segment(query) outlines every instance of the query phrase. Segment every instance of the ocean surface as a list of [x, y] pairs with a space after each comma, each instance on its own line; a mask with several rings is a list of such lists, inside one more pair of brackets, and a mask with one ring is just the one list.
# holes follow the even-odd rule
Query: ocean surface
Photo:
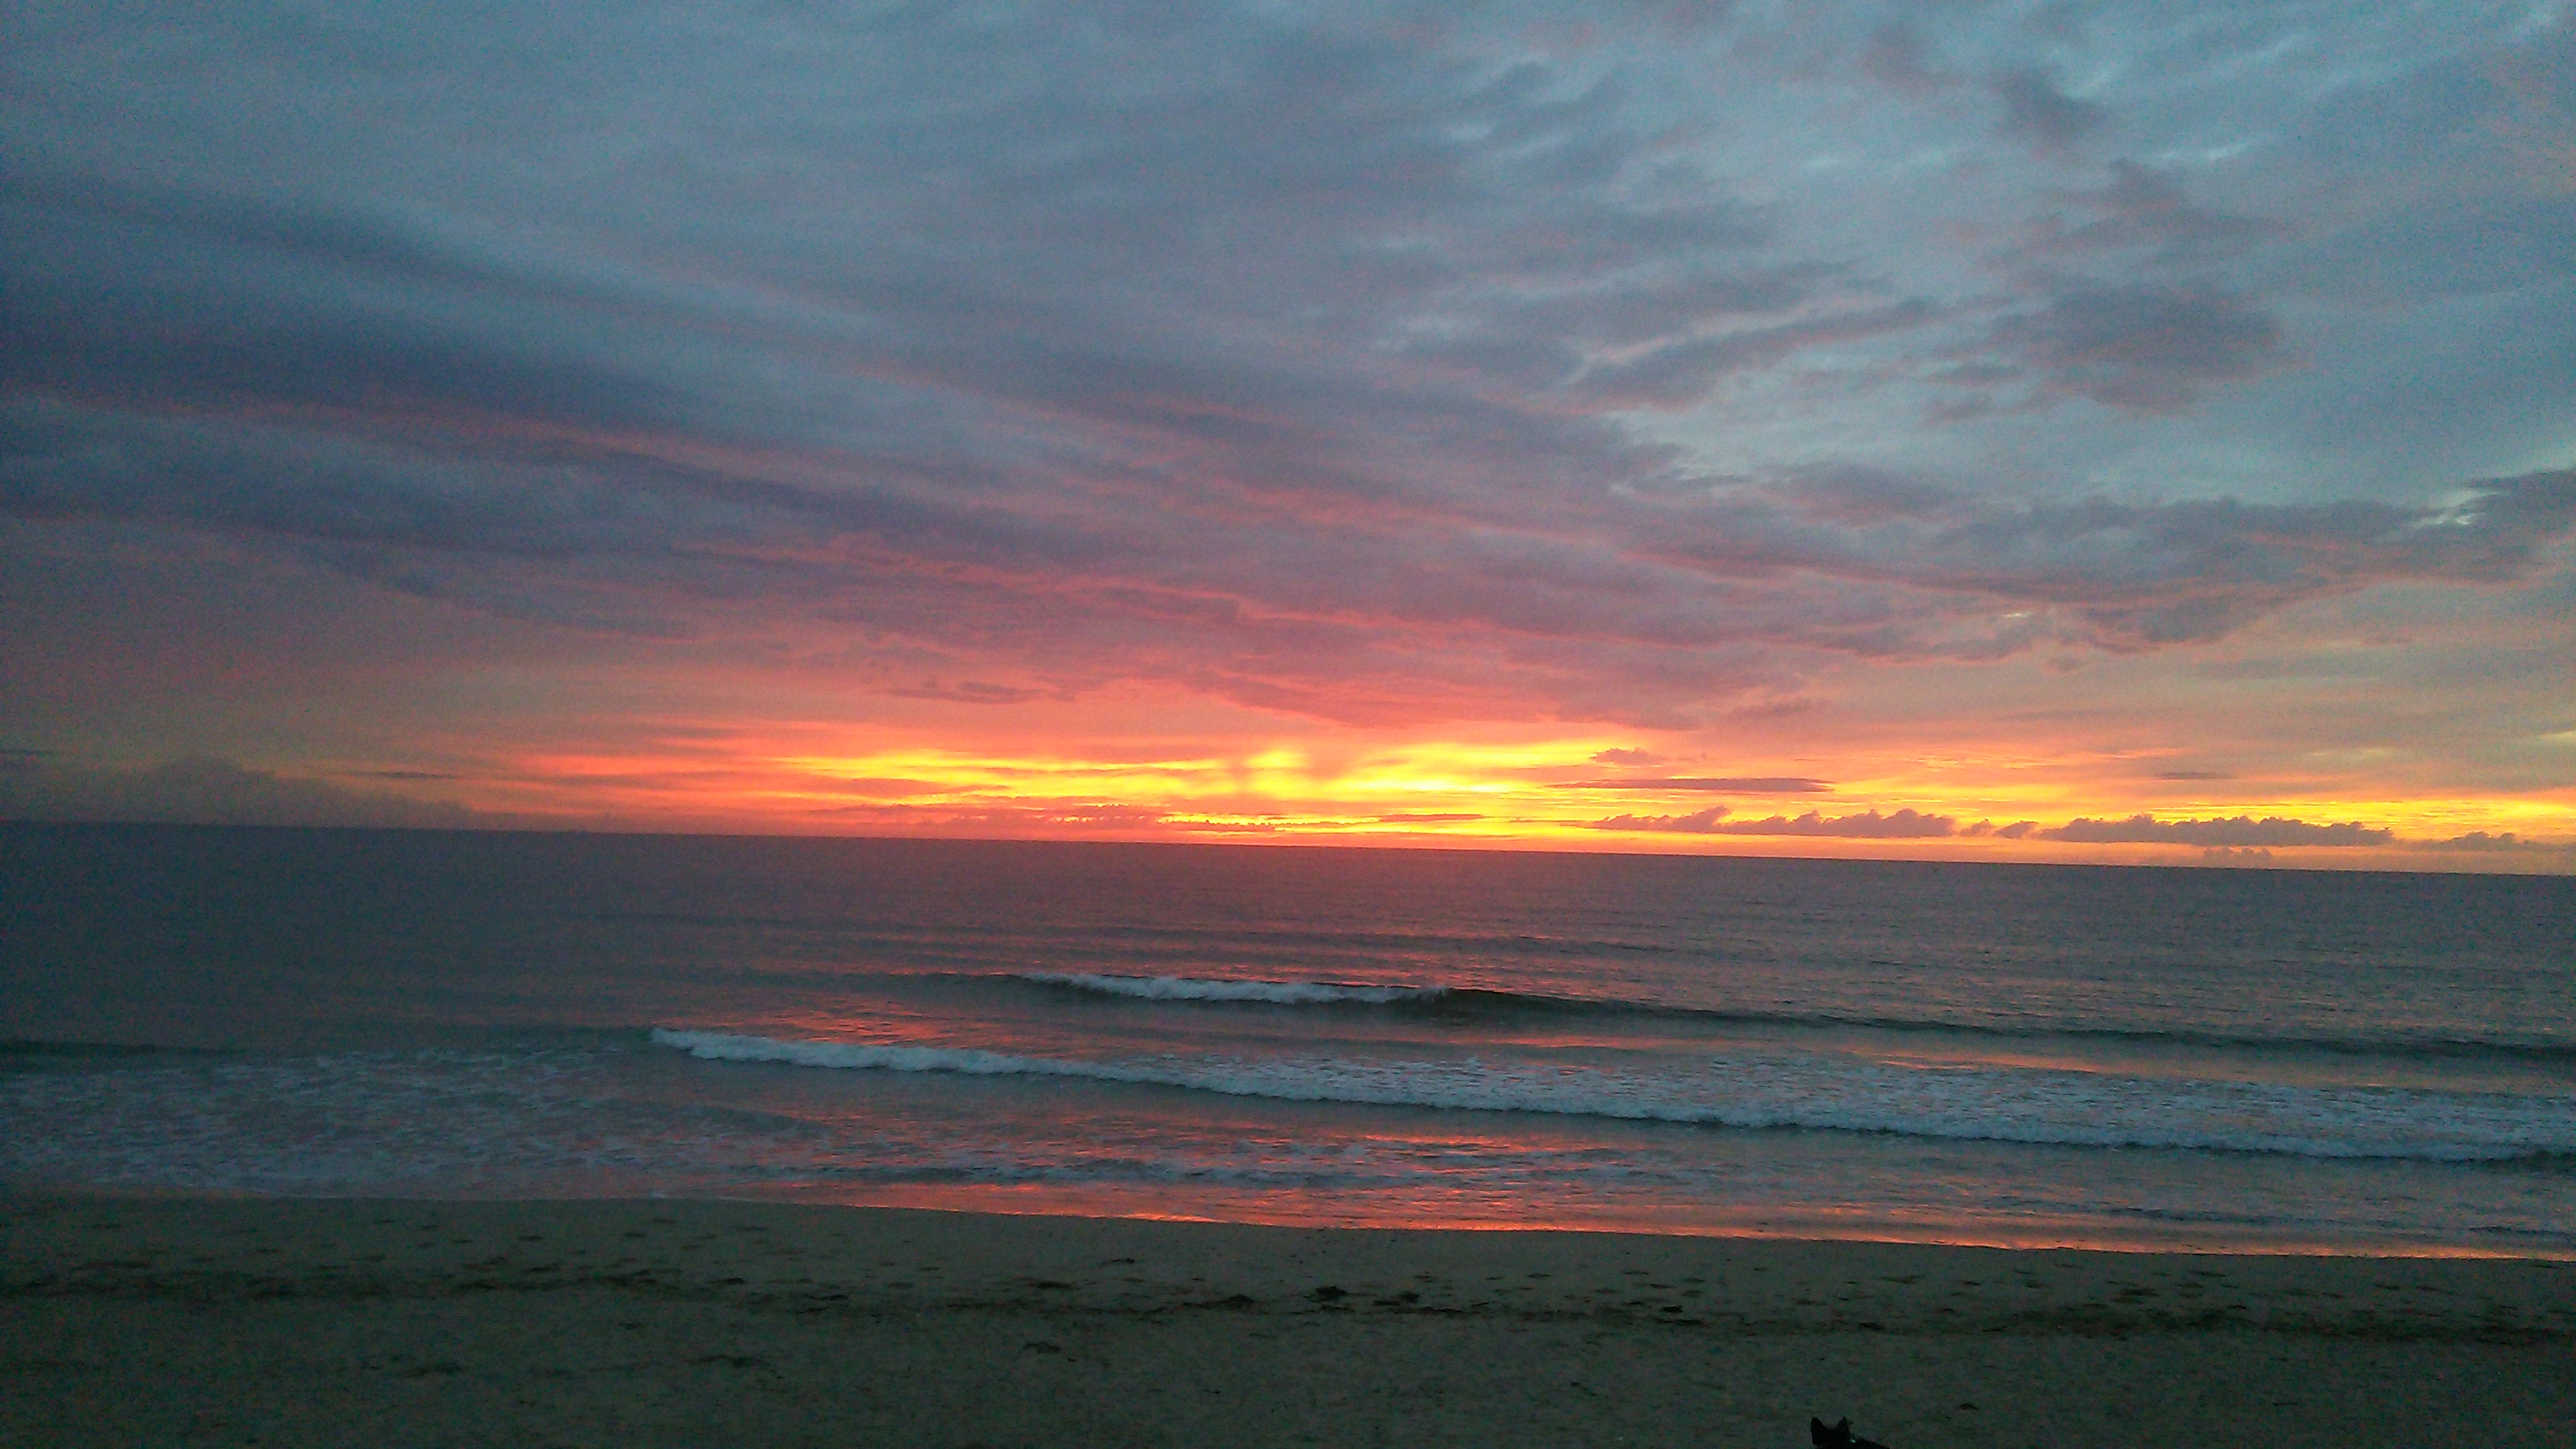
[[1552, 1226], [2000, 1243], [2576, 1255], [2576, 879], [1137, 845], [0, 825], [0, 1184], [287, 1195], [744, 1197], [1322, 1224]]

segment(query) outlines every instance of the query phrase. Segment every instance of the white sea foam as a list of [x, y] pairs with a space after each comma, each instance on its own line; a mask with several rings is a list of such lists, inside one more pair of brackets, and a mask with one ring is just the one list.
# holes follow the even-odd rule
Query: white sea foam
[[1149, 977], [1094, 973], [1022, 972], [1023, 980], [1138, 999], [1223, 1002], [1258, 1002], [1295, 1005], [1343, 1004], [1379, 1004], [1435, 998], [1447, 994], [1444, 987], [1369, 986], [1323, 982], [1252, 980], [1166, 976]]
[[2576, 1099], [2368, 1088], [2324, 1089], [2246, 1082], [2181, 1083], [2092, 1073], [2020, 1068], [1923, 1070], [1890, 1063], [1807, 1057], [1704, 1062], [1684, 1073], [1450, 1060], [1381, 1060], [1305, 1056], [1249, 1060], [1155, 1056], [1105, 1060], [1027, 1056], [967, 1048], [799, 1040], [656, 1028], [652, 1039], [704, 1059], [848, 1069], [1077, 1078], [1279, 1100], [1562, 1115], [1759, 1129], [1801, 1128], [1949, 1139], [2124, 1148], [2196, 1149], [2318, 1157], [2475, 1161], [2576, 1154]]

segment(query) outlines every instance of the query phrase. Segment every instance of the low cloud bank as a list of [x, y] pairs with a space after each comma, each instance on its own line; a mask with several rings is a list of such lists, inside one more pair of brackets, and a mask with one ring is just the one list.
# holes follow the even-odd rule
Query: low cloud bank
[[1719, 806], [1687, 815], [1671, 816], [1620, 815], [1592, 823], [1592, 828], [1604, 830], [1734, 835], [1874, 839], [1943, 837], [1957, 833], [1953, 817], [1923, 814], [1909, 808], [1884, 815], [1875, 810], [1831, 818], [1813, 810], [1794, 818], [1778, 815], [1757, 820], [1727, 821], [1728, 807]]
[[31, 751], [0, 754], [0, 818], [33, 821], [459, 828], [507, 823], [463, 806], [276, 774], [209, 757], [191, 757], [143, 769], [93, 768]]
[[1826, 793], [1834, 788], [1830, 782], [1807, 777], [1639, 777], [1628, 779], [1595, 779], [1564, 782], [1557, 788], [1591, 790], [1720, 792], [1737, 794]]
[[[1794, 818], [1778, 815], [1756, 820], [1731, 820], [1726, 805], [1693, 813], [1668, 816], [1619, 815], [1593, 822], [1592, 829], [1700, 834], [1885, 839], [1914, 839], [1956, 836], [2043, 840], [2080, 844], [2182, 844], [2214, 849], [2260, 849], [2279, 846], [2382, 846], [2395, 842], [2394, 831], [2353, 822], [2321, 824], [2283, 817], [2160, 820], [2143, 813], [2119, 821], [2080, 817], [2052, 829], [2027, 820], [2000, 827], [1982, 821], [1962, 829], [1953, 817], [1902, 809], [1885, 815], [1875, 809], [1832, 818], [1813, 810]], [[2459, 848], [2512, 848], [2470, 843]]]
[[2414, 848], [2427, 850], [2450, 851], [2513, 852], [2551, 849], [2547, 843], [2524, 839], [2511, 831], [2492, 834], [2485, 831], [2473, 831], [2462, 835], [2437, 841], [2414, 842]]
[[[23, 821], [422, 828], [510, 828], [553, 823], [386, 791], [287, 775], [203, 755], [135, 769], [97, 766], [51, 750], [0, 749], [0, 820]], [[1855, 840], [1991, 839], [2089, 845], [2165, 845], [2195, 847], [2209, 864], [2264, 865], [2278, 848], [2351, 848], [2518, 857], [2539, 868], [2576, 867], [2576, 843], [2475, 830], [2443, 839], [2410, 839], [2358, 821], [2322, 823], [2281, 816], [2160, 819], [2144, 812], [2122, 819], [2075, 818], [2053, 828], [2028, 819], [2004, 825], [1906, 809], [1734, 818], [1731, 806], [1720, 804], [1682, 815], [1619, 814], [1587, 823], [1595, 831], [1678, 835]], [[944, 806], [857, 804], [829, 807], [776, 825], [793, 833], [887, 830], [908, 834], [1007, 836], [1089, 830], [1271, 835], [1286, 827], [1277, 821], [1195, 818], [1161, 809], [1105, 801], [1083, 804]], [[1396, 812], [1373, 817], [1380, 825], [1441, 826], [1490, 818], [1466, 812]], [[433, 772], [387, 769], [369, 778], [426, 782], [451, 778]], [[1746, 780], [1748, 792], [1806, 782]], [[672, 822], [657, 828], [708, 828], [708, 822]]]
[[2392, 843], [2394, 831], [2351, 822], [2322, 825], [2285, 817], [2193, 819], [2162, 821], [2143, 813], [2119, 821], [2077, 818], [2056, 829], [2031, 832], [2032, 837], [2076, 843], [2173, 843], [2213, 847], [2336, 846], [2376, 846]]
[[1837, 817], [1811, 811], [1796, 817], [1774, 815], [1759, 819], [1730, 819], [1730, 808], [1719, 805], [1685, 815], [1622, 814], [1590, 822], [1589, 829], [1617, 832], [1856, 839], [1984, 838], [2089, 845], [2153, 844], [2200, 847], [2203, 860], [2215, 864], [2262, 864], [2272, 861], [2274, 848], [2329, 847], [2576, 857], [2568, 845], [2482, 830], [2440, 840], [2402, 840], [2394, 830], [2353, 821], [2322, 823], [2280, 816], [2161, 820], [2145, 812], [2122, 819], [2076, 818], [2054, 828], [2029, 819], [1999, 826], [1988, 819], [1961, 826], [1953, 817], [1902, 809], [1887, 814], [1874, 809]]

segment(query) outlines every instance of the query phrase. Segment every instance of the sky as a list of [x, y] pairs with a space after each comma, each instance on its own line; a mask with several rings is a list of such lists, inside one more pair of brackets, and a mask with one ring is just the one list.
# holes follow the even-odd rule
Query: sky
[[1345, 843], [2421, 869], [2576, 870], [2576, 9], [2563, 1], [2387, 3], [914, 4], [27, 0], [1, 57], [0, 815], [26, 817]]

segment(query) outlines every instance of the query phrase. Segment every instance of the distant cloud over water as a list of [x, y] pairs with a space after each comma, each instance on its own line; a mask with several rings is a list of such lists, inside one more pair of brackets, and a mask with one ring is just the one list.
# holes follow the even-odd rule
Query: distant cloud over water
[[1884, 815], [1874, 810], [1830, 818], [1814, 810], [1794, 818], [1776, 815], [1761, 819], [1731, 820], [1729, 808], [1721, 806], [1686, 815], [1653, 817], [1621, 815], [1595, 822], [1593, 828], [1605, 830], [1848, 839], [1915, 839], [1950, 836], [1957, 826], [1950, 817], [1921, 814], [1909, 808]]
[[513, 822], [480, 819], [467, 809], [308, 779], [297, 779], [210, 758], [190, 758], [139, 770], [94, 769], [47, 763], [0, 761], [0, 819], [327, 826], [452, 827]]
[[2385, 845], [2395, 837], [2393, 831], [2351, 822], [2320, 824], [2281, 817], [2163, 820], [2142, 814], [2118, 821], [2078, 818], [2057, 829], [2035, 832], [2039, 837], [2080, 843], [2171, 843], [2226, 847]]

